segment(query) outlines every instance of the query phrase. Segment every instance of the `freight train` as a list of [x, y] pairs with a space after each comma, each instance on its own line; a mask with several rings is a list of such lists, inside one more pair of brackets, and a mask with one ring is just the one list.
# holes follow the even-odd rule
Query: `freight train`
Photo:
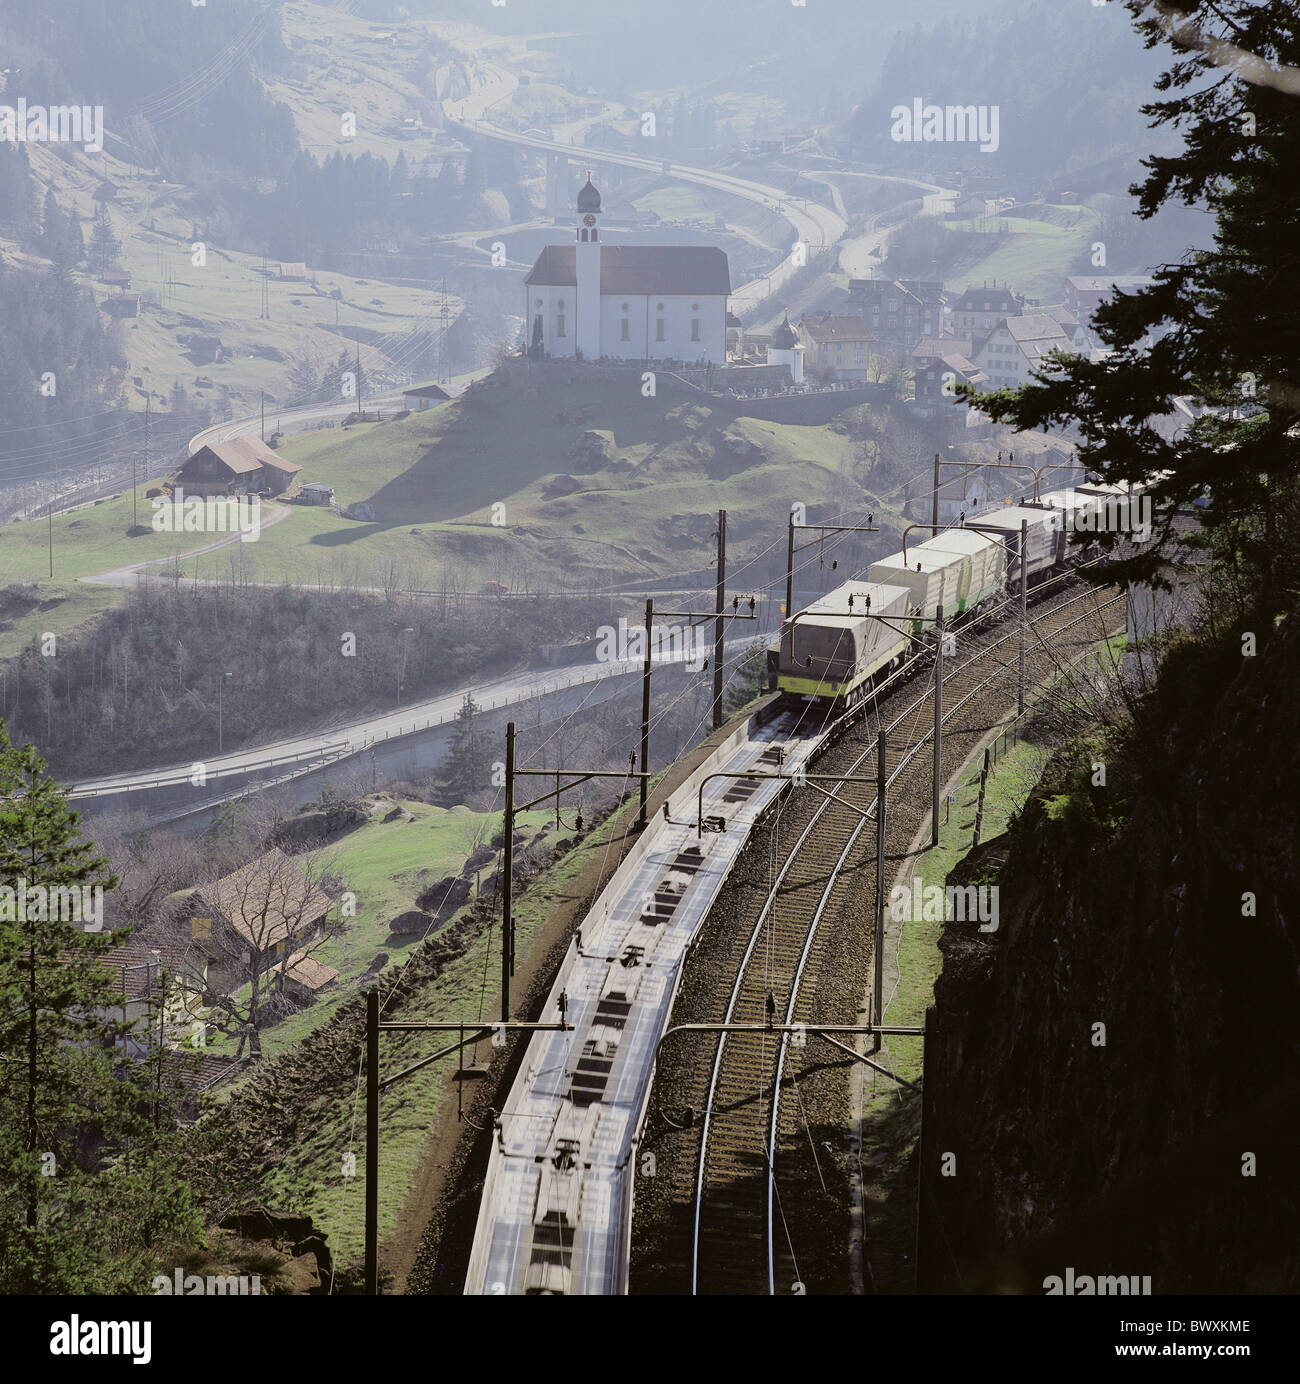
[[1024, 574], [1029, 588], [1091, 554], [1093, 545], [1072, 543], [1071, 534], [1097, 532], [1132, 514], [1139, 491], [1113, 485], [1091, 484], [1045, 494], [1039, 501], [991, 509], [871, 564], [866, 579], [846, 582], [784, 621], [778, 644], [768, 651], [768, 683], [786, 702], [842, 710], [870, 696], [876, 686], [903, 664], [910, 645], [933, 641], [937, 608], [942, 606], [947, 628], [963, 624], [1019, 590], [1022, 568], [1020, 548], [1023, 521], [1025, 538]]

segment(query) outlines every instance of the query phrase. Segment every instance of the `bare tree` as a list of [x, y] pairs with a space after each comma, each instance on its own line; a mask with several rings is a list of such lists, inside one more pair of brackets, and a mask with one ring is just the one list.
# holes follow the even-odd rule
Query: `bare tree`
[[317, 951], [344, 928], [346, 922], [323, 886], [329, 873], [325, 853], [313, 850], [292, 858], [276, 846], [238, 870], [199, 887], [191, 900], [189, 912], [192, 937], [208, 959], [208, 997], [216, 1028], [239, 1038], [236, 1057], [241, 1056], [246, 1042], [252, 1058], [261, 1057], [260, 1030], [286, 1013], [285, 980]]

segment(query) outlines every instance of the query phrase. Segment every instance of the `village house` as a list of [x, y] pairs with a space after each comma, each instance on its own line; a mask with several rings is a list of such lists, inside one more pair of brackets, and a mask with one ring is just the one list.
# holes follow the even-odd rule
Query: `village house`
[[163, 1046], [173, 1046], [189, 1041], [203, 1010], [203, 996], [207, 986], [207, 961], [200, 951], [168, 937], [144, 937], [134, 933], [124, 943], [99, 957], [98, 963], [112, 978], [114, 999], [107, 1006], [111, 1014], [133, 1027], [122, 1043], [132, 1056], [140, 1057]]
[[862, 318], [878, 345], [901, 360], [922, 337], [936, 337], [942, 335], [944, 316], [944, 293], [942, 280], [922, 280], [850, 279], [849, 284], [848, 312]]
[[1031, 374], [1044, 366], [1044, 358], [1054, 350], [1070, 353], [1073, 348], [1070, 340], [1061, 326], [1051, 317], [1042, 314], [1004, 318], [976, 348], [973, 360], [988, 376], [987, 389], [1018, 387], [1030, 382]]
[[942, 337], [926, 337], [918, 341], [908, 357], [908, 363], [914, 368], [922, 368], [929, 360], [943, 355], [954, 354], [971, 359], [976, 341], [971, 337], [940, 336]]
[[957, 199], [952, 210], [946, 214], [948, 220], [981, 219], [989, 212], [989, 200], [981, 193], [967, 192]]
[[139, 294], [121, 292], [105, 299], [100, 305], [101, 309], [114, 316], [130, 318], [138, 317], [140, 298]]
[[1002, 319], [1022, 315], [1022, 304], [1013, 291], [1004, 285], [1000, 287], [986, 285], [980, 288], [970, 286], [957, 298], [950, 302], [946, 316], [946, 329], [949, 335], [962, 338], [980, 338], [986, 336]]
[[286, 974], [293, 967], [296, 975], [290, 983], [317, 990], [334, 979], [313, 968], [304, 948], [319, 934], [332, 905], [329, 897], [278, 847], [232, 874], [195, 889], [186, 903], [192, 943], [207, 959], [206, 979], [209, 992], [229, 993], [278, 964]]
[[1066, 305], [1080, 321], [1087, 322], [1098, 307], [1117, 293], [1130, 293], [1140, 291], [1154, 284], [1154, 279], [1148, 276], [1072, 276], [1067, 278]]
[[919, 404], [932, 405], [951, 401], [955, 396], [950, 392], [945, 395], [945, 385], [952, 387], [962, 384], [979, 388], [988, 382], [988, 375], [963, 355], [955, 352], [946, 355], [931, 357], [915, 370], [915, 401]]
[[866, 382], [874, 337], [861, 316], [835, 316], [827, 311], [818, 316], [801, 318], [798, 333], [807, 346], [806, 368], [824, 379], [838, 381]]

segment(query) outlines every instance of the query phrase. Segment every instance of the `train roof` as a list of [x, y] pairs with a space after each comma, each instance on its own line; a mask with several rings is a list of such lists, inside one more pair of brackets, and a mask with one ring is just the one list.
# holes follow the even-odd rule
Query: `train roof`
[[1070, 509], [1093, 503], [1098, 497], [1094, 495], [1082, 492], [1075, 488], [1065, 488], [1042, 495], [1040, 502], [1043, 506], [1060, 509]]
[[949, 528], [926, 540], [923, 544], [917, 545], [916, 551], [929, 550], [951, 554], [974, 554], [996, 541], [989, 536], [969, 528]]
[[[870, 596], [872, 610], [888, 609], [889, 605], [900, 597], [906, 598], [909, 594], [905, 588], [862, 580], [844, 583], [805, 607], [806, 617], [813, 615], [836, 616], [855, 615], [866, 609], [864, 598]], [[849, 607], [849, 595], [854, 597], [853, 608]]]
[[905, 561], [902, 552], [889, 555], [878, 560], [875, 566], [896, 567], [906, 571], [926, 573], [940, 570], [951, 565], [954, 555], [953, 551], [936, 548], [930, 548], [925, 544], [919, 544], [909, 550]]
[[1026, 522], [1031, 530], [1041, 526], [1049, 525], [1055, 527], [1061, 523], [1059, 513], [1047, 509], [1016, 506], [1007, 506], [980, 515], [974, 523], [980, 525], [1018, 533], [1022, 520]]

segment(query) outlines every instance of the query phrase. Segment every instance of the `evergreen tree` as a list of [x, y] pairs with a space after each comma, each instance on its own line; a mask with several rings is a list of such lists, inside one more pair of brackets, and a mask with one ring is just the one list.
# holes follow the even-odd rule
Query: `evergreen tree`
[[477, 730], [478, 707], [468, 692], [457, 715], [451, 744], [438, 776], [438, 789], [445, 801], [452, 804], [464, 804], [476, 793], [489, 787], [491, 736]]
[[[1182, 131], [1182, 152], [1145, 159], [1146, 181], [1134, 188], [1140, 218], [1151, 219], [1166, 204], [1205, 205], [1217, 220], [1213, 247], [1157, 269], [1149, 289], [1116, 296], [1095, 313], [1096, 331], [1113, 353], [1102, 361], [1064, 356], [1051, 379], [979, 397], [980, 409], [1022, 430], [1076, 424], [1082, 437], [1079, 460], [1111, 481], [1138, 481], [1161, 474], [1150, 490], [1165, 519], [1139, 555], [1109, 564], [1100, 580], [1149, 580], [1164, 584], [1173, 512], [1179, 505], [1212, 500], [1203, 516], [1210, 540], [1256, 573], [1262, 612], [1281, 608], [1290, 582], [1276, 527], [1296, 491], [1300, 459], [1300, 323], [1285, 288], [1295, 278], [1294, 247], [1300, 237], [1300, 99], [1286, 79], [1300, 67], [1300, 0], [1278, 0], [1264, 7], [1245, 0], [1178, 0], [1178, 4], [1126, 0], [1148, 49], [1167, 42], [1176, 58], [1157, 83], [1157, 91], [1171, 94], [1142, 108], [1154, 124]], [[1185, 393], [1211, 408], [1172, 442], [1150, 425]]]
[[101, 202], [97, 208], [91, 234], [90, 245], [93, 268], [96, 273], [101, 275], [109, 269], [117, 265], [121, 244], [114, 232], [106, 205]]
[[[112, 889], [118, 882], [81, 832], [66, 789], [52, 780], [34, 746], [14, 747], [0, 722], [0, 1169], [0, 1292], [92, 1292], [115, 1281], [105, 1260], [117, 1249], [138, 1250], [163, 1235], [194, 1236], [199, 1227], [184, 1191], [148, 1153], [157, 1143], [150, 1131], [158, 1115], [143, 1067], [114, 1056], [114, 1042], [129, 1027], [112, 1016], [120, 1003], [107, 960], [124, 935], [86, 930], [87, 910], [69, 905], [85, 889]], [[119, 1223], [109, 1235], [108, 1203], [121, 1218], [127, 1190], [144, 1195], [151, 1208], [129, 1232]], [[134, 1143], [141, 1151], [133, 1169], [110, 1161]]]

